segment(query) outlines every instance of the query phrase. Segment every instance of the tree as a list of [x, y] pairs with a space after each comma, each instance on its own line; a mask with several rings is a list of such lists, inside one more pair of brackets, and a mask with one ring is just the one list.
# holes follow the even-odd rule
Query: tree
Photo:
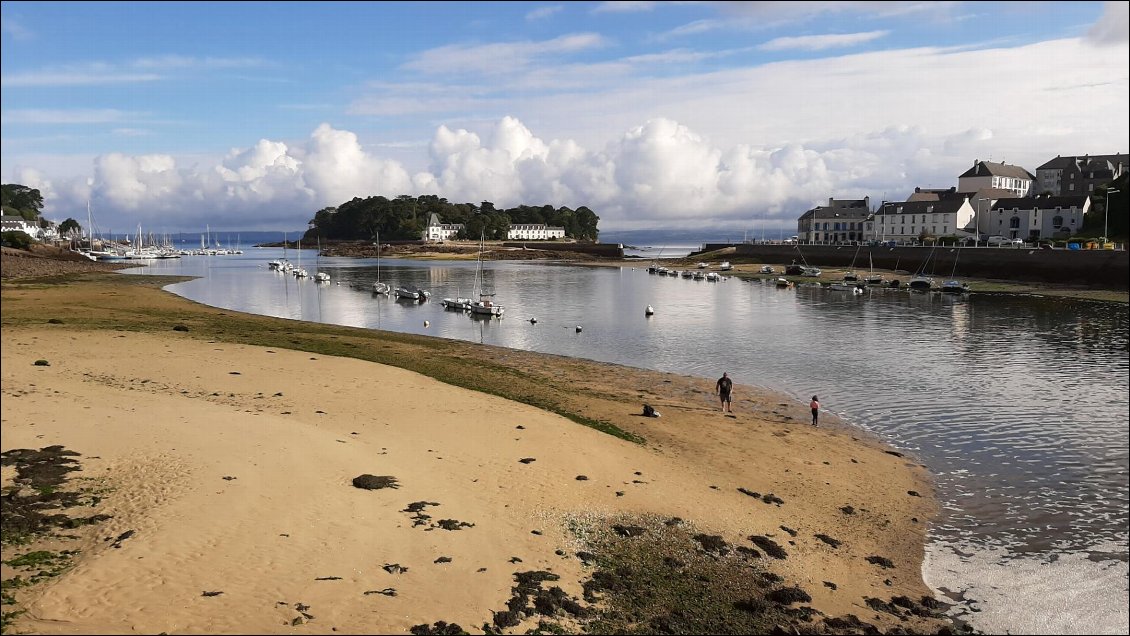
[[17, 214], [28, 220], [34, 220], [38, 217], [43, 206], [43, 199], [39, 190], [18, 184], [2, 184], [0, 188], [0, 201], [5, 213], [12, 213]]
[[72, 218], [68, 218], [58, 225], [58, 229], [60, 235], [65, 236], [72, 234], [81, 234], [82, 229], [79, 223]]

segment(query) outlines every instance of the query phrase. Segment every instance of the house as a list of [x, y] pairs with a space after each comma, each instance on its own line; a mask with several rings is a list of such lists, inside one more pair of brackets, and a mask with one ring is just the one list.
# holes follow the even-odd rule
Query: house
[[798, 218], [798, 240], [807, 243], [833, 243], [863, 241], [868, 230], [867, 224], [871, 214], [868, 196], [858, 200], [837, 200], [829, 197], [827, 206], [818, 206], [807, 211]]
[[1001, 189], [1013, 192], [1016, 196], [1023, 197], [1033, 193], [1036, 177], [1023, 168], [1009, 164], [980, 161], [975, 161], [972, 168], [959, 175], [957, 190], [961, 192], [973, 192], [987, 188]]
[[422, 237], [425, 242], [440, 242], [453, 239], [460, 232], [465, 228], [464, 224], [441, 224], [437, 213], [431, 213]]
[[992, 207], [988, 216], [989, 225], [988, 232], [992, 235], [1010, 238], [1019, 238], [1026, 241], [1042, 239], [1064, 239], [1076, 233], [1082, 226], [1084, 217], [1090, 211], [1091, 201], [1090, 196], [1054, 196], [1045, 194], [1031, 197], [998, 200]]
[[884, 202], [875, 213], [873, 219], [874, 227], [873, 234], [868, 236], [867, 240], [894, 241], [901, 243], [911, 243], [927, 237], [958, 236], [972, 236], [975, 211], [968, 197], [962, 196], [933, 201]]
[[511, 224], [508, 231], [507, 238], [510, 240], [549, 240], [562, 239], [566, 236], [564, 227], [560, 227], [548, 226], [544, 224]]
[[1090, 195], [1094, 193], [1096, 188], [1117, 179], [1130, 168], [1130, 154], [1115, 154], [1113, 155], [1058, 156], [1037, 168], [1036, 173], [1039, 192], [1057, 196]]
[[20, 231], [25, 233], [34, 239], [40, 238], [42, 234], [37, 222], [33, 221], [29, 221], [18, 215], [4, 215], [0, 217], [0, 230], [5, 232], [10, 231]]

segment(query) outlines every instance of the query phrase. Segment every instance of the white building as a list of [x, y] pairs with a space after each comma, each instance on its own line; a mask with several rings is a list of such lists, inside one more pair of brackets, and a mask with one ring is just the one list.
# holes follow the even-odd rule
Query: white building
[[454, 239], [456, 235], [465, 228], [464, 224], [444, 224], [440, 223], [438, 215], [433, 212], [429, 218], [429, 222], [423, 233], [423, 240], [427, 242], [439, 242]]
[[5, 231], [20, 231], [25, 233], [34, 239], [40, 238], [42, 233], [36, 222], [29, 221], [18, 215], [4, 215], [0, 217], [0, 230]]
[[1063, 239], [1075, 234], [1082, 227], [1084, 216], [1090, 211], [1091, 199], [1087, 196], [1040, 196], [997, 200], [988, 214], [988, 231], [991, 235], [1009, 238], [1019, 238], [1026, 241], [1042, 239]]
[[544, 224], [511, 224], [509, 228], [507, 236], [508, 240], [547, 240], [562, 239], [566, 236], [564, 227], [558, 227], [548, 226]]
[[1036, 177], [1023, 168], [1009, 164], [975, 161], [973, 167], [959, 176], [957, 191], [962, 192], [973, 192], [989, 188], [1007, 190], [1013, 192], [1015, 196], [1022, 197], [1032, 195]]
[[910, 243], [929, 237], [957, 236], [961, 237], [972, 236], [975, 210], [967, 197], [958, 197], [935, 201], [884, 202], [875, 213], [873, 219], [873, 236], [869, 236], [869, 240], [894, 241], [901, 243]]

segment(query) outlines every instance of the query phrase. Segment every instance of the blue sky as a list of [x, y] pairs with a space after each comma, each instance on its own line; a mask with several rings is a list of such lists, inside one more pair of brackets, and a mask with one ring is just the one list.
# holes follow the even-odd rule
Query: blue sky
[[601, 215], [604, 230], [793, 227], [800, 213], [827, 198], [905, 199], [914, 187], [949, 187], [977, 159], [1003, 160], [1031, 170], [1056, 155], [1128, 152], [1129, 3], [801, 2], [115, 3], [3, 2], [0, 41], [0, 180], [37, 187], [46, 195], [46, 217], [85, 219], [88, 198], [100, 225], [170, 231], [213, 229], [286, 229], [303, 227], [317, 209], [356, 197], [437, 194], [455, 202], [588, 206]]

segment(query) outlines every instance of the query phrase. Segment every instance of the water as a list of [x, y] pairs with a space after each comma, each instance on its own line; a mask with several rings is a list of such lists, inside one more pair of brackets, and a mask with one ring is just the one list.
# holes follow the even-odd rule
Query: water
[[282, 252], [263, 248], [238, 256], [191, 257], [155, 263], [135, 273], [184, 274], [203, 278], [169, 287], [172, 292], [209, 305], [280, 317], [414, 333], [585, 358], [713, 379], [728, 370], [737, 383], [776, 389], [803, 401], [818, 393], [825, 408], [918, 457], [934, 475], [944, 510], [932, 528], [924, 572], [926, 582], [959, 603], [956, 610], [977, 629], [992, 633], [1127, 633], [1128, 526], [1130, 503], [1127, 397], [1130, 383], [1127, 307], [1054, 298], [983, 296], [960, 297], [877, 290], [862, 296], [804, 286], [791, 290], [733, 279], [718, 283], [648, 275], [645, 261], [617, 269], [524, 263], [485, 263], [484, 284], [507, 309], [503, 319], [483, 319], [443, 310], [440, 298], [473, 295], [476, 263], [381, 260], [382, 279], [393, 284], [415, 284], [432, 291], [432, 301], [419, 305], [376, 296], [349, 286], [354, 282], [367, 289], [376, 276], [374, 259], [316, 258], [313, 251], [302, 252], [302, 266], [331, 273], [329, 285], [268, 271], [265, 263]]

